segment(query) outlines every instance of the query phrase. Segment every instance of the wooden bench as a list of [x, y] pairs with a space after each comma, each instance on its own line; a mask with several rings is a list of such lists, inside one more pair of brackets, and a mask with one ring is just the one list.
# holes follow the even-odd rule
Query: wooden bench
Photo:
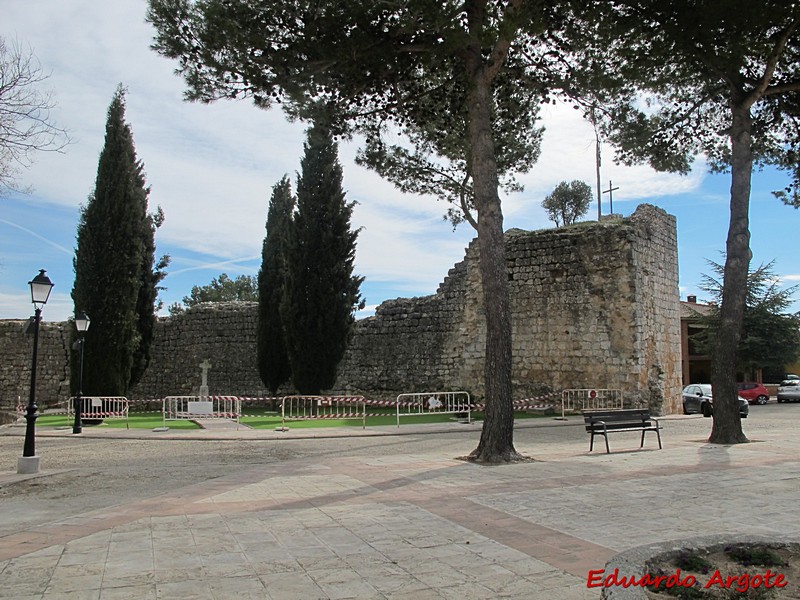
[[605, 437], [607, 453], [610, 453], [608, 438], [608, 433], [641, 431], [641, 449], [644, 445], [646, 431], [655, 431], [658, 437], [659, 449], [662, 449], [659, 421], [651, 417], [648, 409], [618, 409], [616, 410], [602, 410], [584, 411], [584, 417], [586, 430], [591, 436], [589, 452], [593, 450], [594, 437], [598, 435]]

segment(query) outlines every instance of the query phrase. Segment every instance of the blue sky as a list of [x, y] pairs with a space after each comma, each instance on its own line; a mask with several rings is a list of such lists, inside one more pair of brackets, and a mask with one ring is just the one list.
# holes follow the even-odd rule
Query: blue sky
[[[145, 0], [4, 0], [0, 36], [32, 50], [50, 77], [44, 86], [53, 91], [57, 105], [51, 117], [70, 132], [72, 142], [63, 153], [39, 153], [34, 164], [23, 172], [20, 183], [33, 189], [30, 194], [12, 194], [0, 199], [0, 318], [25, 318], [33, 312], [27, 282], [43, 267], [56, 285], [43, 315], [46, 320], [62, 320], [71, 315], [72, 260], [79, 209], [93, 189], [98, 157], [102, 147], [107, 107], [119, 82], [128, 88], [127, 115], [151, 190], [150, 203], [163, 209], [167, 219], [157, 235], [157, 253], [173, 257], [162, 298], [166, 306], [188, 295], [193, 285], [205, 285], [221, 273], [255, 275], [258, 271], [268, 202], [272, 186], [286, 173], [294, 180], [302, 154], [304, 125], [288, 123], [279, 110], [261, 111], [245, 101], [198, 105], [182, 101], [183, 82], [173, 74], [174, 64], [151, 51], [152, 29], [144, 22]], [[339, 147], [348, 198], [357, 202], [353, 227], [362, 227], [356, 259], [356, 271], [367, 278], [362, 288], [369, 310], [385, 299], [432, 294], [451, 266], [460, 260], [474, 232], [466, 225], [455, 231], [441, 218], [447, 206], [431, 197], [402, 194], [375, 174], [353, 164], [358, 140]], [[602, 186], [614, 181], [614, 211], [628, 216], [643, 201], [660, 207], [677, 216], [681, 299], [691, 294], [706, 296], [698, 288], [703, 273], [710, 273], [706, 259], [720, 262], [728, 226], [729, 177], [707, 174], [701, 161], [688, 177], [657, 173], [644, 166], [628, 168], [613, 164], [611, 148], [603, 148]], [[581, 179], [595, 186], [593, 133], [576, 112], [567, 106], [549, 106], [542, 114], [546, 129], [541, 159], [522, 179], [526, 191], [503, 198], [506, 228], [539, 229], [550, 226], [540, 202], [562, 180]], [[796, 248], [800, 212], [783, 205], [769, 193], [784, 186], [785, 178], [776, 171], [754, 174], [751, 210], [753, 264], [772, 261], [783, 286], [800, 283], [800, 265]], [[586, 218], [596, 218], [597, 206], [593, 203]], [[602, 211], [609, 211], [606, 194]]]

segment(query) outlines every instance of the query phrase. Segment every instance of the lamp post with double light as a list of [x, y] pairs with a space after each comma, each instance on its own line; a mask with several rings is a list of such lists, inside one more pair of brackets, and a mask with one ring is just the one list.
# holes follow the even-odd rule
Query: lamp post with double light
[[24, 474], [39, 473], [39, 459], [36, 455], [35, 448], [35, 423], [38, 416], [35, 398], [36, 370], [37, 366], [38, 340], [42, 306], [46, 303], [54, 285], [47, 276], [45, 270], [41, 269], [39, 273], [29, 283], [31, 291], [31, 297], [35, 310], [33, 325], [33, 352], [31, 370], [30, 394], [25, 416], [27, 424], [26, 429], [23, 456], [18, 459], [18, 474]]
[[82, 311], [75, 316], [75, 325], [79, 335], [76, 345], [80, 348], [80, 356], [78, 380], [77, 392], [74, 401], [74, 415], [73, 434], [80, 434], [82, 431], [82, 386], [83, 370], [84, 348], [84, 333], [89, 329], [90, 320], [88, 315]]

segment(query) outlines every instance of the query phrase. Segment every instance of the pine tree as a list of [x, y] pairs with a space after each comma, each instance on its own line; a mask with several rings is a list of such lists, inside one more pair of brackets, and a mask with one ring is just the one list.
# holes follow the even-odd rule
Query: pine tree
[[154, 232], [162, 217], [147, 215], [148, 190], [145, 184], [143, 166], [136, 156], [131, 129], [125, 122], [125, 88], [119, 86], [108, 110], [104, 148], [99, 159], [95, 188], [81, 212], [77, 235], [77, 246], [74, 261], [75, 279], [72, 296], [76, 311], [85, 311], [91, 319], [91, 326], [85, 337], [83, 385], [83, 393], [87, 395], [126, 395], [133, 376], [138, 377], [146, 366], [158, 282], [164, 277], [161, 271], [168, 261], [165, 256], [153, 270]]
[[[458, 3], [409, 0], [402, 2], [343, 2], [336, 0], [298, 3], [294, 0], [186, 2], [149, 0], [148, 20], [156, 27], [155, 50], [180, 62], [177, 71], [186, 79], [188, 99], [212, 102], [221, 98], [251, 97], [258, 107], [283, 106], [290, 118], [313, 119], [320, 105], [342, 134], [363, 133], [369, 155], [377, 140], [403, 131], [414, 149], [411, 161], [401, 160], [383, 170], [378, 160], [365, 162], [382, 174], [395, 173], [390, 180], [422, 189], [432, 177], [442, 182], [460, 173], [462, 177], [446, 186], [444, 197], [454, 202], [453, 219], [468, 218], [474, 209], [480, 248], [479, 264], [486, 328], [484, 371], [485, 418], [479, 445], [468, 457], [476, 462], [495, 463], [521, 459], [513, 446], [514, 413], [512, 401], [512, 323], [499, 186], [513, 182], [513, 175], [528, 171], [537, 154], [541, 130], [535, 125], [540, 93], [544, 102], [561, 89], [572, 99], [586, 91], [577, 75], [582, 67], [592, 71], [574, 38], [596, 30], [596, 24], [576, 23], [571, 12], [582, 3], [469, 0]], [[408, 177], [397, 170], [411, 168]], [[446, 168], [432, 171], [441, 162]]]
[[354, 203], [347, 203], [342, 186], [342, 169], [338, 159], [338, 152], [329, 130], [316, 124], [308, 132], [297, 187], [297, 211], [293, 220], [287, 246], [287, 273], [281, 313], [294, 386], [302, 394], [317, 394], [334, 386], [338, 364], [343, 356], [352, 331], [355, 307], [363, 307], [359, 291], [363, 277], [353, 276], [353, 269], [358, 231], [350, 231], [350, 221]]
[[263, 243], [261, 268], [258, 279], [259, 311], [257, 339], [258, 365], [260, 377], [274, 396], [281, 385], [290, 379], [291, 373], [280, 313], [280, 306], [284, 291], [284, 285], [286, 274], [286, 246], [295, 203], [288, 177], [284, 176], [282, 180], [274, 186], [269, 206], [266, 227], [266, 236]]

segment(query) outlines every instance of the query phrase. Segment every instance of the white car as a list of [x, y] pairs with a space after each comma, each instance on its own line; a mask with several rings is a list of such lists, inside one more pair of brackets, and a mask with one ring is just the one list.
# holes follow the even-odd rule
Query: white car
[[788, 380], [783, 381], [777, 392], [777, 403], [800, 401], [800, 380]]

